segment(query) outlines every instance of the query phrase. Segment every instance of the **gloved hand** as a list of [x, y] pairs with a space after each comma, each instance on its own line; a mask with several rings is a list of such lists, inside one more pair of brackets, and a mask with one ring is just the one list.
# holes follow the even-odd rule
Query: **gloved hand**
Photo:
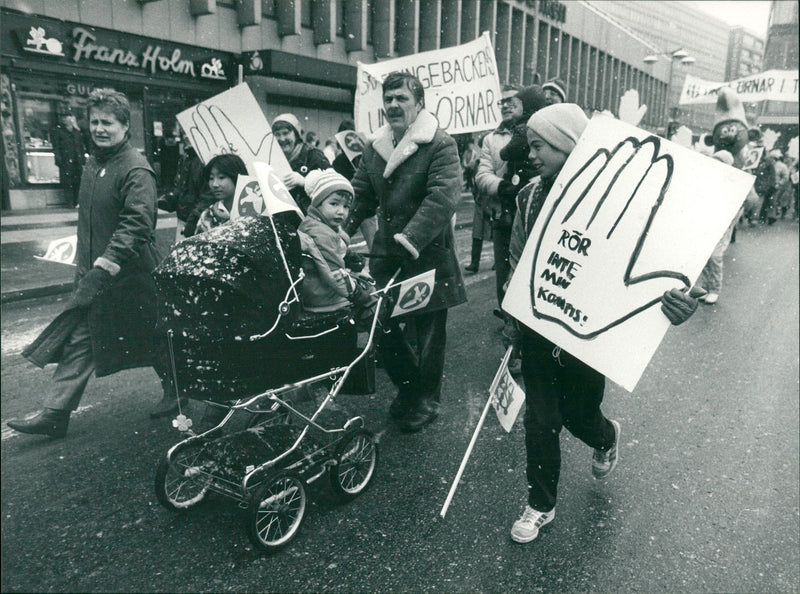
[[95, 266], [84, 275], [80, 280], [72, 298], [72, 303], [79, 307], [87, 307], [109, 287], [113, 283], [113, 278], [111, 274], [102, 268]]
[[347, 252], [344, 259], [345, 267], [355, 272], [359, 272], [363, 270], [365, 263], [363, 256], [361, 254], [354, 252]]
[[284, 184], [288, 189], [292, 189], [296, 187], [303, 187], [305, 182], [305, 178], [300, 174], [296, 172], [292, 171], [284, 175], [283, 180], [282, 180]]
[[672, 289], [663, 294], [661, 301], [661, 310], [673, 325], [679, 325], [688, 319], [696, 310], [698, 305], [698, 301], [695, 297], [705, 293], [699, 293], [693, 288], [688, 294], [678, 289]]

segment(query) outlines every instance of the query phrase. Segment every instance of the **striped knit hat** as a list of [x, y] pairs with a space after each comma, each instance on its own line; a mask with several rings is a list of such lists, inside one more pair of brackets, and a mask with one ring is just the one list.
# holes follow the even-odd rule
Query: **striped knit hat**
[[306, 175], [304, 188], [306, 193], [311, 198], [311, 206], [318, 207], [323, 203], [325, 199], [333, 193], [339, 191], [343, 191], [349, 194], [351, 198], [354, 196], [354, 191], [349, 181], [343, 176], [332, 169], [324, 170], [312, 170]]

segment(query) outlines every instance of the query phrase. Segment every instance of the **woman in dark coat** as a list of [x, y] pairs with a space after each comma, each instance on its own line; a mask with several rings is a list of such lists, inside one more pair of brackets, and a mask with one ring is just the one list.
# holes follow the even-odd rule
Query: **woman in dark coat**
[[59, 363], [54, 375], [54, 389], [46, 400], [44, 410], [31, 419], [8, 422], [10, 427], [20, 432], [65, 437], [71, 412], [76, 409], [91, 375], [104, 376], [129, 368], [153, 365], [160, 377], [165, 391], [162, 409], [172, 411], [177, 403], [171, 392], [165, 357], [156, 355], [158, 342], [155, 334], [156, 311], [155, 283], [151, 274], [157, 263], [155, 244], [156, 212], [156, 185], [154, 172], [147, 162], [129, 142], [130, 106], [124, 94], [108, 89], [95, 89], [88, 98], [89, 123], [94, 150], [84, 169], [80, 189], [75, 289], [69, 304], [71, 328], [58, 345], [48, 344], [47, 338], [56, 335], [47, 331], [24, 353], [37, 364]]
[[84, 157], [84, 150], [83, 138], [74, 116], [67, 114], [62, 117], [61, 125], [57, 127], [53, 136], [53, 147], [55, 158], [55, 162], [59, 170], [61, 186], [65, 190], [70, 205], [76, 207], [78, 202], [80, 182]]
[[282, 179], [295, 201], [305, 215], [310, 204], [310, 200], [304, 189], [305, 177], [309, 171], [318, 169], [322, 170], [331, 168], [331, 164], [323, 152], [303, 142], [302, 128], [297, 117], [289, 112], [276, 117], [272, 125], [272, 130], [276, 140], [293, 170]]

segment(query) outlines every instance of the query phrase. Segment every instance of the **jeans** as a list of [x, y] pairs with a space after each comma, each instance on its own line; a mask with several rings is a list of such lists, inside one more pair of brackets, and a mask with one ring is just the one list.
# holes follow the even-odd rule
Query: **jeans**
[[614, 445], [615, 433], [612, 423], [602, 415], [600, 408], [604, 393], [605, 377], [566, 352], [558, 350], [553, 343], [530, 331], [523, 331], [521, 339], [522, 374], [526, 393], [526, 406], [524, 418], [529, 506], [545, 513], [555, 508], [561, 460], [560, 445], [560, 431], [564, 426], [576, 437], [592, 448], [606, 451]]

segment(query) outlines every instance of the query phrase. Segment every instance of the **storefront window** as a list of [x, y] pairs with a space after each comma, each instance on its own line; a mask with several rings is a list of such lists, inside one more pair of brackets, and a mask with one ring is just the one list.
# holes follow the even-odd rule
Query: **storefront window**
[[24, 153], [23, 163], [27, 182], [33, 184], [50, 184], [59, 182], [59, 170], [55, 163], [52, 140], [52, 135], [57, 123], [56, 118], [56, 102], [52, 100], [22, 96], [19, 101], [18, 111], [20, 118], [21, 135]]

